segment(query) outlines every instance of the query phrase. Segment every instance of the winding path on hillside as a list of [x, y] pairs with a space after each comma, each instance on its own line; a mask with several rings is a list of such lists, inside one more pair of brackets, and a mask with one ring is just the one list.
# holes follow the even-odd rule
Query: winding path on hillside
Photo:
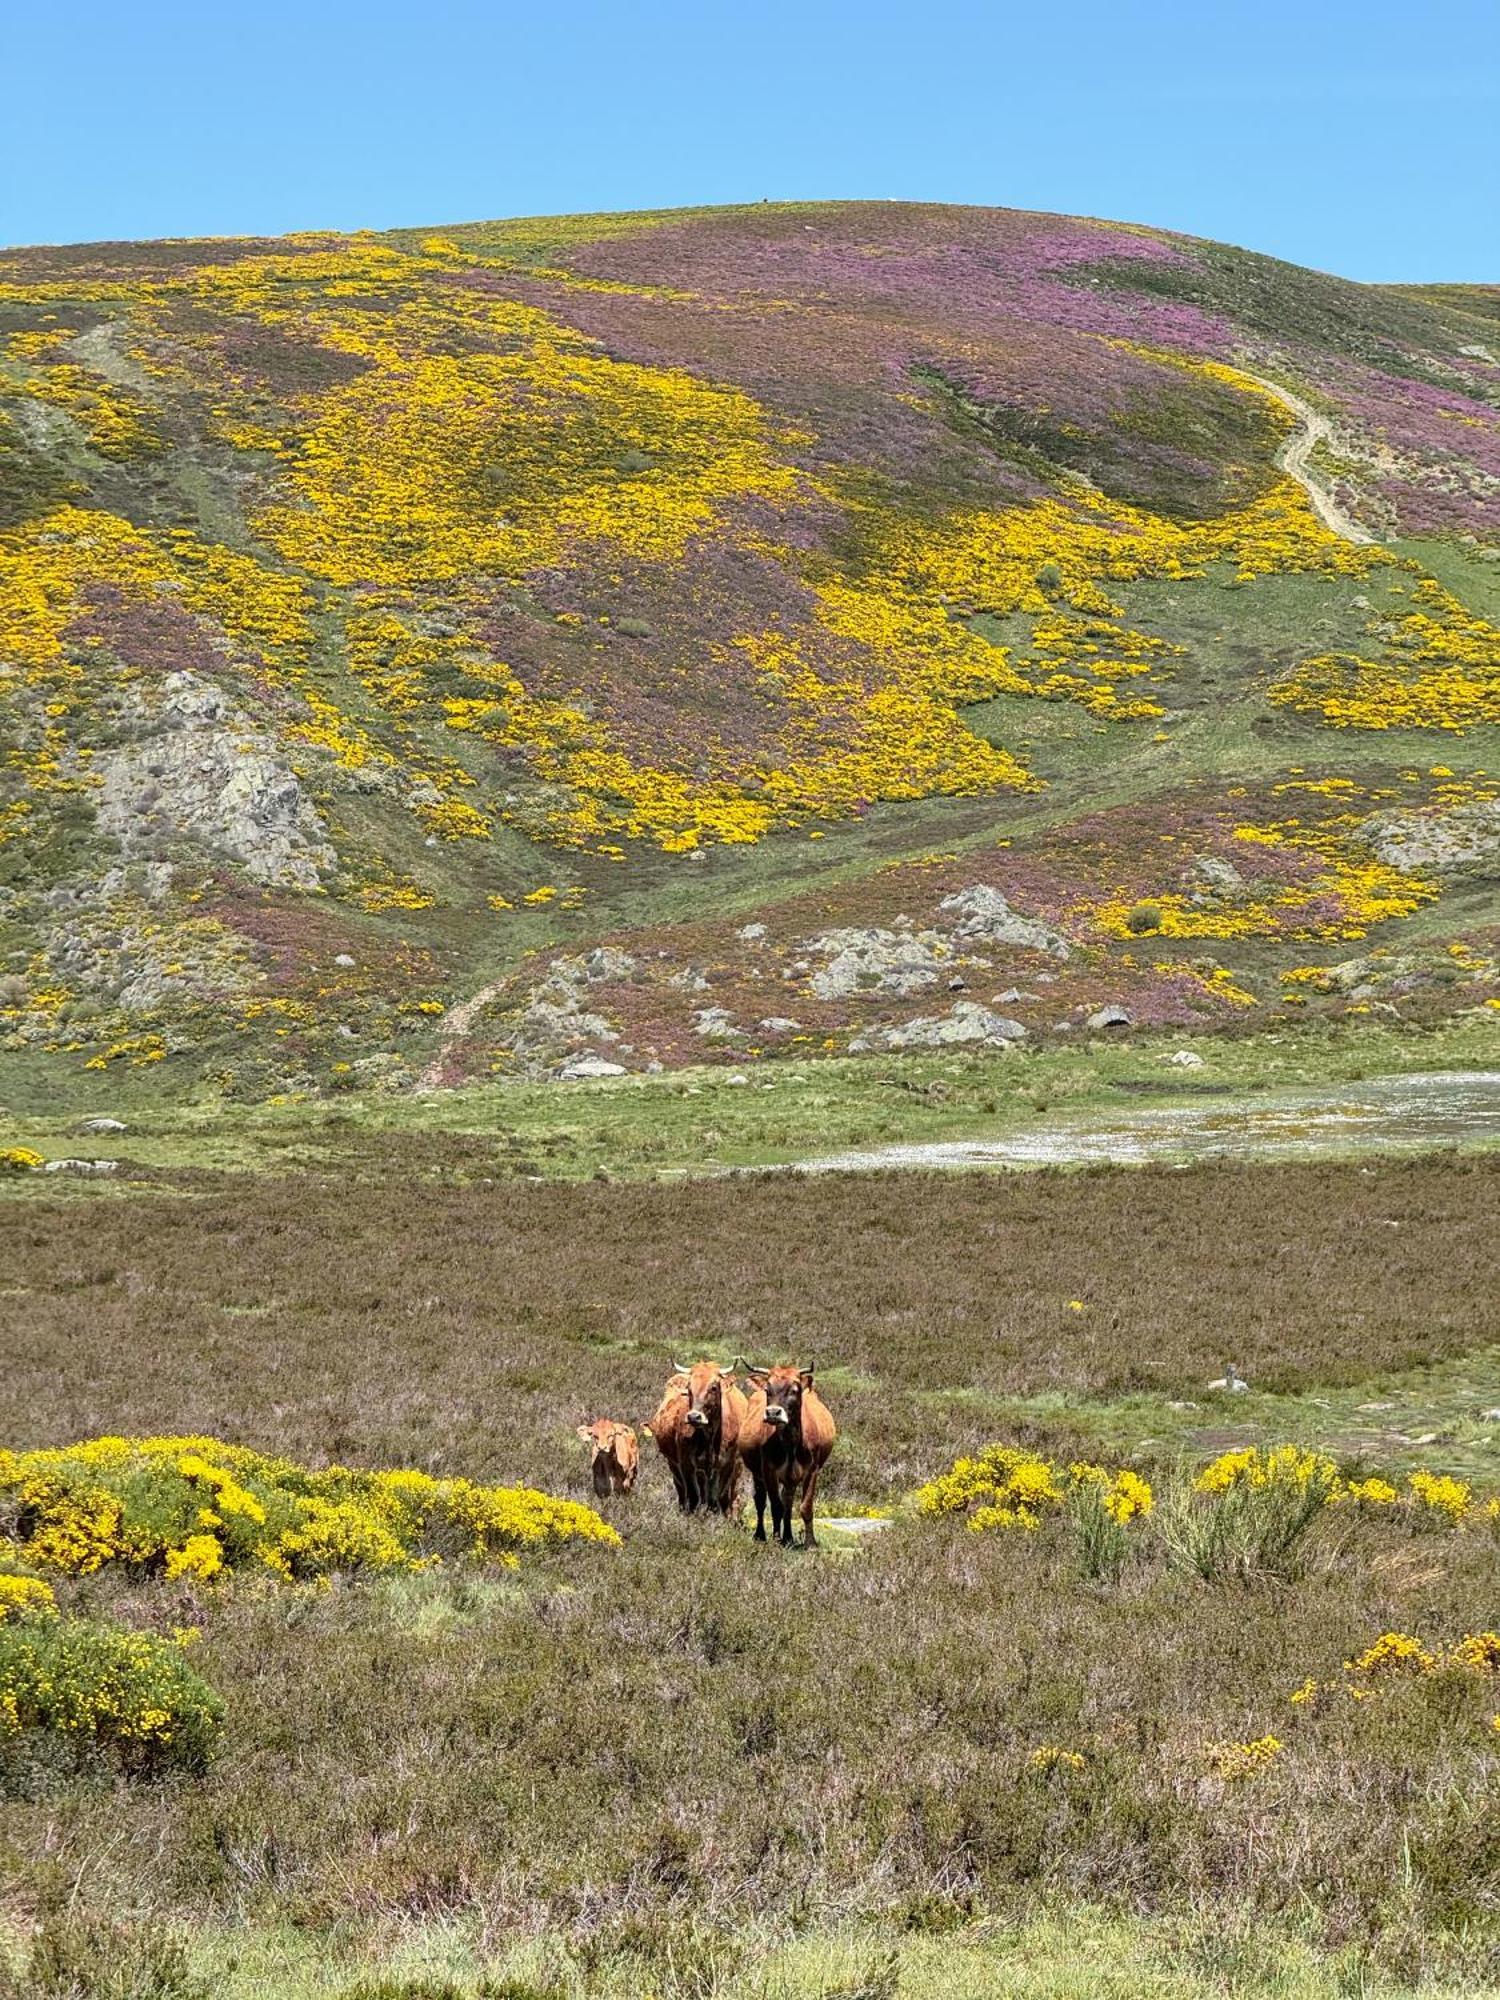
[[425, 1094], [445, 1088], [447, 1082], [446, 1070], [451, 1047], [468, 1033], [478, 1015], [502, 990], [502, 981], [486, 986], [447, 1010], [440, 1027], [437, 1048], [421, 1072], [416, 1087], [417, 1094]]
[[1298, 428], [1290, 434], [1276, 454], [1276, 463], [1302, 486], [1319, 518], [1330, 531], [1355, 544], [1371, 544], [1375, 538], [1339, 506], [1311, 469], [1310, 459], [1319, 444], [1333, 439], [1332, 423], [1306, 401], [1280, 384], [1245, 370], [1246, 376], [1282, 404], [1297, 421]]

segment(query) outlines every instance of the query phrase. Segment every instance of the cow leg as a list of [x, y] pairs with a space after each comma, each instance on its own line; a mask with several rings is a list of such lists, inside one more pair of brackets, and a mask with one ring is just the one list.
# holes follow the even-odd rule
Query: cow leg
[[792, 1546], [794, 1541], [792, 1524], [796, 1498], [798, 1481], [794, 1466], [789, 1464], [785, 1471], [781, 1505], [780, 1530], [779, 1538], [784, 1546]]
[[803, 1489], [802, 1506], [802, 1516], [804, 1531], [804, 1547], [811, 1548], [817, 1546], [814, 1530], [814, 1501], [819, 1475], [819, 1469], [815, 1466], [810, 1469]]
[[679, 1508], [685, 1512], [691, 1511], [691, 1504], [686, 1476], [681, 1466], [676, 1462], [671, 1462], [670, 1467]]
[[773, 1465], [768, 1470], [767, 1482], [772, 1520], [772, 1539], [779, 1543], [783, 1541], [784, 1502], [780, 1469]]
[[[758, 1465], [752, 1469], [753, 1489], [757, 1520], [754, 1536], [755, 1540], [762, 1543], [766, 1542], [765, 1523], [765, 1515], [768, 1495], [766, 1481]], [[775, 1523], [775, 1517], [773, 1512], [773, 1531]]]

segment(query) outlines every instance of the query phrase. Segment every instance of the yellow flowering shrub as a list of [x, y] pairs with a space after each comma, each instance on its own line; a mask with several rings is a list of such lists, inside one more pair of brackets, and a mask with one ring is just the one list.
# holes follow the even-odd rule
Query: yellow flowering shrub
[[1410, 1476], [1408, 1483], [1418, 1520], [1425, 1525], [1457, 1525], [1465, 1519], [1473, 1505], [1473, 1492], [1468, 1483], [1447, 1475], [1434, 1474], [1426, 1470], [1418, 1470]]
[[20, 1173], [38, 1170], [45, 1164], [43, 1155], [30, 1148], [17, 1146], [0, 1150], [0, 1173]]
[[9, 1618], [44, 1616], [55, 1612], [55, 1597], [51, 1587], [42, 1578], [0, 1570], [0, 1623]]
[[1282, 1754], [1284, 1743], [1274, 1735], [1267, 1734], [1251, 1741], [1210, 1743], [1204, 1747], [1211, 1773], [1227, 1783], [1254, 1777], [1262, 1773]]
[[1064, 1468], [1012, 1447], [996, 1443], [975, 1457], [961, 1457], [948, 1472], [920, 1488], [915, 1497], [919, 1511], [927, 1515], [964, 1515], [970, 1532], [1017, 1531], [1025, 1535], [1039, 1530], [1045, 1517], [1066, 1513], [1072, 1522], [1084, 1570], [1090, 1575], [1102, 1575], [1117, 1567], [1125, 1552], [1124, 1528], [1151, 1513], [1153, 1490], [1144, 1478], [1127, 1468], [1115, 1470], [1080, 1462]]
[[1077, 1772], [1085, 1769], [1087, 1761], [1084, 1755], [1078, 1751], [1059, 1746], [1047, 1744], [1039, 1746], [1029, 1755], [1028, 1764], [1035, 1770], [1046, 1772], [1059, 1770]]
[[1290, 1704], [1300, 1709], [1317, 1708], [1341, 1699], [1364, 1705], [1395, 1687], [1443, 1675], [1486, 1678], [1500, 1673], [1500, 1634], [1488, 1629], [1468, 1634], [1450, 1646], [1430, 1647], [1414, 1634], [1388, 1629], [1343, 1665], [1344, 1679], [1319, 1680], [1308, 1676], [1288, 1697]]
[[181, 1649], [170, 1641], [73, 1618], [32, 1617], [0, 1620], [0, 1782], [13, 1769], [21, 1769], [40, 1739], [79, 1768], [101, 1757], [129, 1773], [145, 1773], [170, 1765], [199, 1770], [209, 1760], [220, 1738], [224, 1710], [218, 1695], [186, 1664]]
[[521, 1552], [580, 1542], [614, 1545], [619, 1536], [592, 1508], [521, 1487], [487, 1487], [410, 1470], [372, 1471], [333, 1466], [319, 1472], [208, 1438], [104, 1438], [60, 1449], [19, 1453], [0, 1451], [0, 1520], [24, 1562], [70, 1574], [90, 1574], [110, 1564], [202, 1583], [237, 1570], [268, 1570], [289, 1579], [345, 1572], [414, 1569], [446, 1554], [513, 1563]]

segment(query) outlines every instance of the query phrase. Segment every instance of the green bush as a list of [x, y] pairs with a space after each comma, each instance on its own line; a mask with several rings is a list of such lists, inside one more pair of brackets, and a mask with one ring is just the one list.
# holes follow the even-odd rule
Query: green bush
[[22, 1785], [36, 1765], [76, 1770], [101, 1760], [131, 1775], [148, 1775], [171, 1767], [201, 1771], [218, 1747], [224, 1707], [216, 1693], [186, 1664], [178, 1645], [85, 1620], [41, 1616], [7, 1620], [0, 1628], [0, 1791]]
[[20, 1963], [10, 1967], [0, 1955], [0, 2000], [209, 2000], [210, 1987], [191, 1971], [186, 1950], [180, 1939], [155, 1924], [118, 1924], [70, 1914], [43, 1920]]

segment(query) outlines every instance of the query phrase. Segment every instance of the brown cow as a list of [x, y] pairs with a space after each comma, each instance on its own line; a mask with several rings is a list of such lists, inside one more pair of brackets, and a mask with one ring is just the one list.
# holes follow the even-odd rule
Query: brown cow
[[792, 1517], [800, 1493], [805, 1547], [817, 1546], [814, 1530], [814, 1501], [819, 1475], [833, 1448], [837, 1430], [832, 1415], [813, 1387], [814, 1370], [783, 1366], [765, 1370], [741, 1364], [751, 1379], [752, 1391], [740, 1438], [741, 1457], [752, 1475], [757, 1515], [755, 1539], [765, 1541], [765, 1507], [769, 1496], [773, 1536], [787, 1546], [793, 1543]]
[[707, 1360], [688, 1367], [676, 1364], [650, 1426], [651, 1433], [672, 1474], [680, 1508], [687, 1513], [709, 1508], [730, 1515], [738, 1501], [739, 1467], [738, 1444], [747, 1402], [734, 1380], [734, 1370]]
[[613, 1494], [631, 1494], [638, 1472], [639, 1456], [636, 1432], [626, 1424], [611, 1419], [600, 1419], [591, 1424], [577, 1426], [577, 1435], [591, 1446], [591, 1471], [595, 1496], [603, 1500]]

